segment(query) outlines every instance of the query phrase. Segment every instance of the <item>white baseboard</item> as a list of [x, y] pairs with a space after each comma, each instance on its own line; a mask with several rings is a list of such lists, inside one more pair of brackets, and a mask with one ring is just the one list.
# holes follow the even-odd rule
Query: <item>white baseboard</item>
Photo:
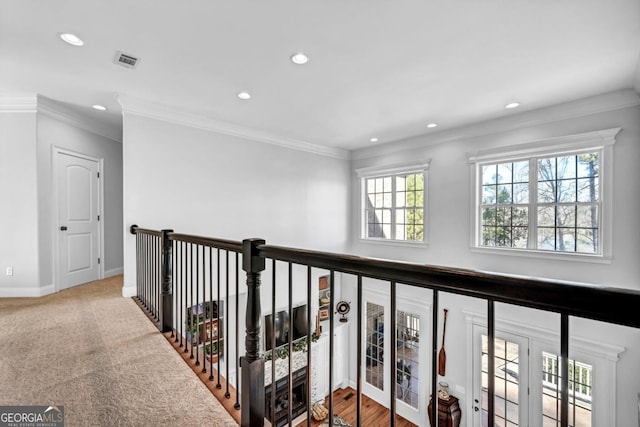
[[122, 267], [117, 268], [104, 271], [104, 278], [107, 278], [115, 276], [124, 274], [124, 268]]
[[122, 289], [122, 296], [126, 298], [132, 297], [137, 295], [137, 290], [135, 286], [128, 286], [124, 285]]
[[4, 298], [7, 297], [39, 297], [51, 294], [55, 292], [55, 286], [52, 284], [46, 286], [40, 287], [0, 287], [0, 297]]

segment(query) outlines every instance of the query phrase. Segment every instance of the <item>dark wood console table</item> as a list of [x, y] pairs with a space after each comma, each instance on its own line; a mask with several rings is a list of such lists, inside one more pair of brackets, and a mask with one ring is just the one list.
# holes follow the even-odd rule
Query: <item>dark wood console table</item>
[[[458, 399], [455, 397], [451, 396], [446, 400], [438, 398], [438, 427], [459, 427], [461, 418], [461, 410], [459, 406]], [[430, 424], [433, 427], [432, 414], [432, 402], [430, 398], [428, 408], [428, 413]]]

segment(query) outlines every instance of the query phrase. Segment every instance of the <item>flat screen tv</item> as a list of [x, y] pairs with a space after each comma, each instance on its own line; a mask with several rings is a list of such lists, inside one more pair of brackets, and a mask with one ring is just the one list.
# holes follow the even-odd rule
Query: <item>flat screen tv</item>
[[275, 336], [275, 348], [288, 344], [291, 334], [294, 341], [307, 336], [308, 327], [307, 316], [307, 305], [294, 307], [290, 317], [287, 310], [280, 311], [275, 314], [275, 329], [273, 326], [273, 315], [269, 315], [265, 316], [264, 328], [265, 346], [265, 351], [271, 350], [272, 340]]

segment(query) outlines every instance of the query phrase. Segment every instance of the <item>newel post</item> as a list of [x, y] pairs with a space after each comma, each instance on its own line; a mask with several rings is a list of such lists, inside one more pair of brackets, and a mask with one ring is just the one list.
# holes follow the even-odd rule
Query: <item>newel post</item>
[[262, 239], [245, 239], [243, 243], [243, 269], [247, 275], [246, 283], [248, 288], [246, 314], [246, 337], [245, 341], [246, 351], [245, 356], [241, 358], [241, 427], [248, 427], [264, 426], [265, 404], [264, 375], [264, 360], [259, 353], [261, 318], [260, 286], [261, 282], [260, 275], [265, 268], [265, 260], [258, 255], [257, 247], [266, 243]]
[[161, 243], [162, 247], [161, 251], [161, 316], [160, 321], [161, 333], [172, 331], [174, 322], [172, 287], [172, 277], [173, 247], [168, 235], [174, 230], [161, 230]]

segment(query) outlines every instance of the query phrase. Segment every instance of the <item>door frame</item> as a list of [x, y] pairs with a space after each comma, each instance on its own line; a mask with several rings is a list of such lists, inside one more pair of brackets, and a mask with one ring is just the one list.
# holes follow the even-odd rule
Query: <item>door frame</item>
[[[428, 397], [430, 393], [431, 383], [430, 379], [431, 355], [426, 345], [421, 345], [419, 352], [420, 369], [419, 374], [419, 399], [420, 403], [419, 408], [413, 408], [396, 397], [396, 413], [413, 422], [422, 420], [424, 424], [416, 423], [418, 425], [428, 425], [427, 414]], [[383, 336], [385, 344], [390, 342], [390, 318], [391, 314], [390, 293], [387, 289], [376, 286], [378, 283], [369, 283], [363, 291], [362, 300], [363, 304], [362, 317], [362, 337], [361, 346], [365, 350], [367, 345], [366, 326], [366, 303], [370, 302], [384, 307], [385, 325]], [[397, 284], [398, 288], [396, 295], [396, 311], [405, 311], [420, 315], [421, 343], [431, 343], [431, 324], [432, 302], [418, 303], [407, 295], [403, 284]], [[389, 387], [396, 387], [395, 382], [389, 385], [390, 370], [393, 369], [395, 378], [396, 364], [384, 363], [383, 390], [379, 390], [366, 382], [366, 351], [363, 350], [361, 360], [363, 383], [363, 394], [385, 407], [390, 409], [390, 392]], [[390, 360], [390, 346], [384, 345], [384, 360]]]
[[[495, 332], [495, 338], [507, 341], [518, 345], [518, 363], [519, 367], [518, 390], [518, 402], [519, 420], [518, 425], [525, 426], [530, 425], [531, 416], [530, 403], [530, 382], [532, 365], [530, 358], [530, 351], [532, 344], [529, 337], [509, 331], [501, 329], [496, 325]], [[468, 353], [472, 354], [473, 360], [472, 374], [471, 403], [474, 408], [478, 406], [482, 409], [482, 403], [475, 403], [476, 398], [482, 400], [481, 379], [481, 359], [478, 357], [481, 353], [481, 337], [488, 334], [486, 325], [475, 323], [472, 325], [473, 331], [473, 348]], [[473, 426], [482, 426], [482, 411], [476, 412], [475, 409], [468, 412], [471, 417]]]
[[105, 250], [104, 243], [104, 186], [103, 181], [104, 159], [57, 146], [52, 146], [51, 166], [52, 174], [51, 178], [52, 184], [52, 208], [53, 212], [52, 219], [53, 269], [54, 292], [60, 292], [61, 281], [59, 264], [60, 260], [59, 247], [59, 240], [60, 236], [59, 231], [60, 220], [59, 209], [59, 194], [60, 192], [58, 180], [59, 167], [57, 159], [59, 155], [66, 155], [96, 162], [100, 176], [98, 180], [98, 210], [100, 217], [99, 225], [98, 229], [99, 251], [98, 255], [101, 261], [98, 268], [98, 280], [104, 279], [104, 254]]

